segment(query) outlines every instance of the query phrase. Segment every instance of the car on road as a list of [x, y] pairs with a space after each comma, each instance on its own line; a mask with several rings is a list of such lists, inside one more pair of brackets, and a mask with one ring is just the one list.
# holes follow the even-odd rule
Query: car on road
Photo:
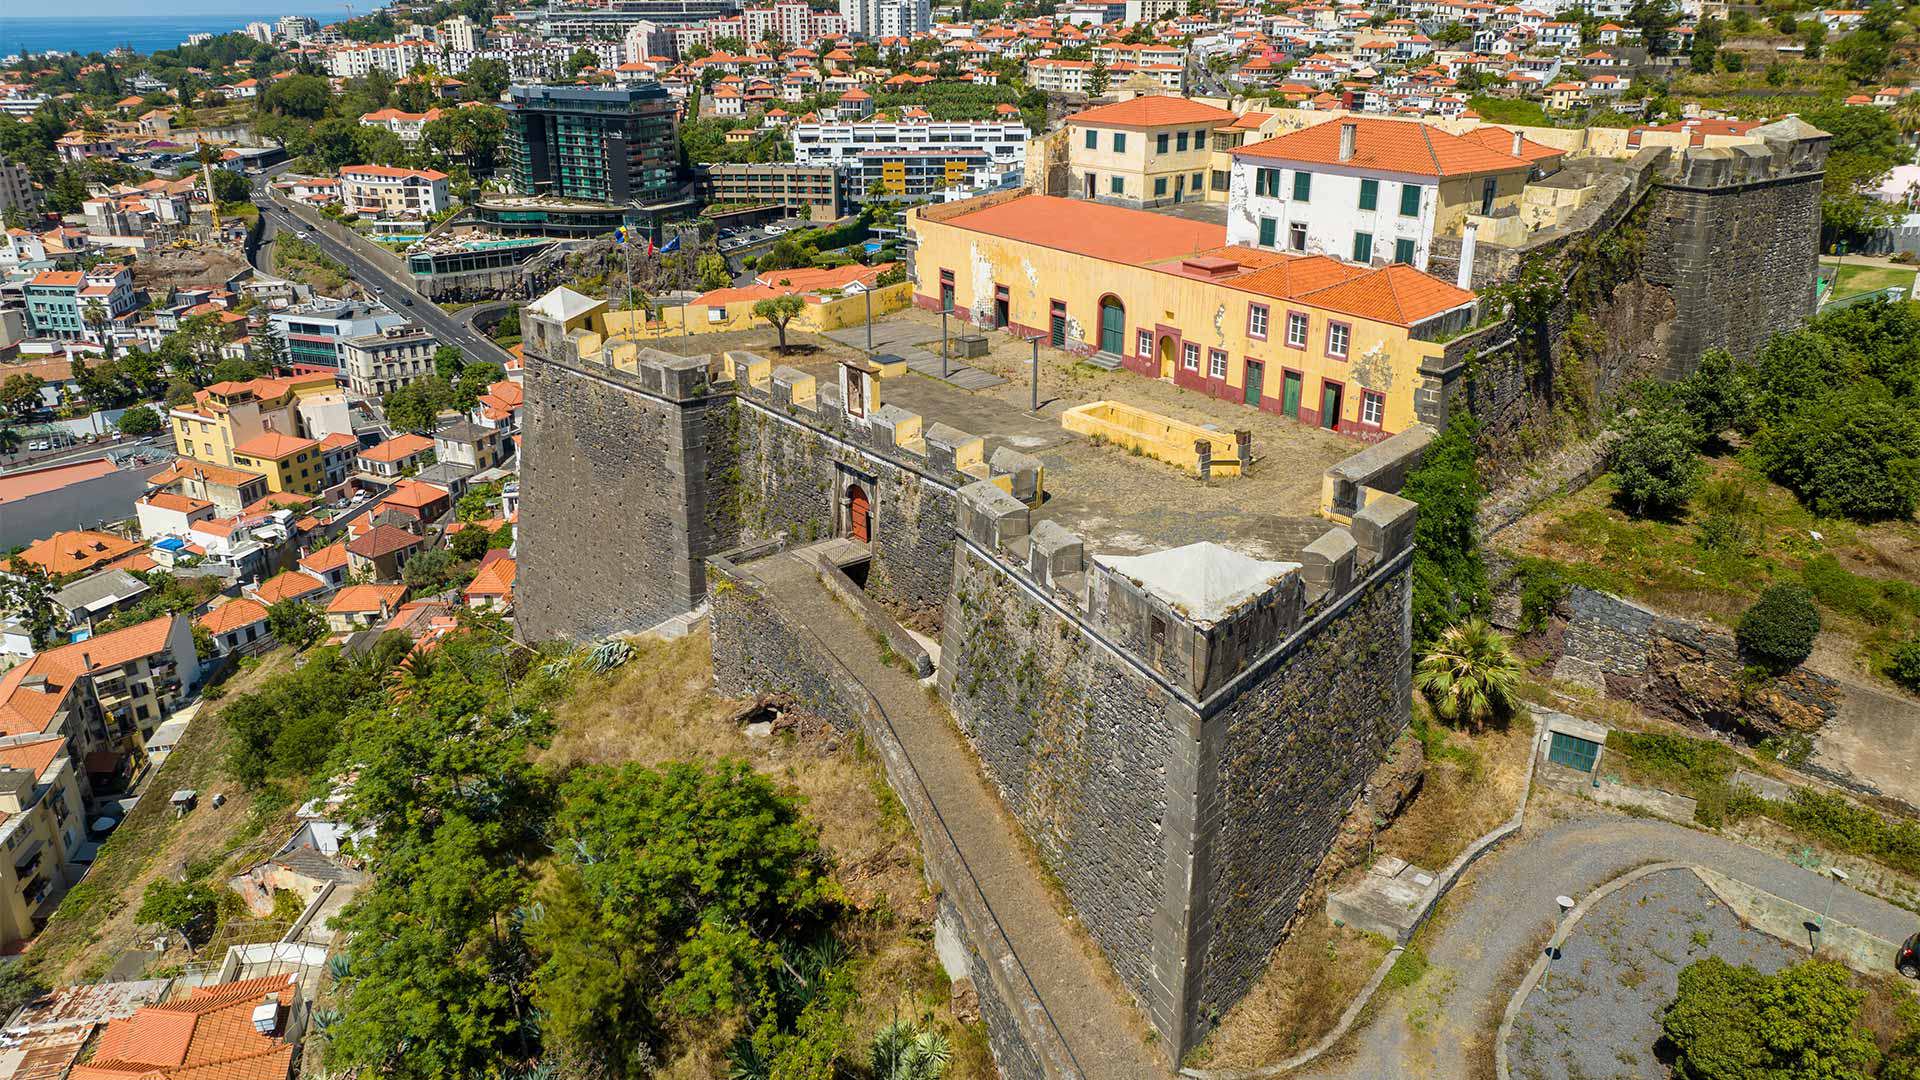
[[298, 238], [303, 240], [310, 239], [309, 233], [302, 231], [297, 231], [296, 235]]
[[404, 294], [400, 297], [402, 305], [411, 306], [415, 303], [414, 302], [412, 297]]
[[45, 440], [37, 440], [29, 443], [27, 447], [28, 451], [46, 451], [51, 449], [51, 444]]
[[1902, 976], [1912, 979], [1920, 979], [1920, 933], [1915, 933], [1907, 938], [1898, 949], [1895, 966]]

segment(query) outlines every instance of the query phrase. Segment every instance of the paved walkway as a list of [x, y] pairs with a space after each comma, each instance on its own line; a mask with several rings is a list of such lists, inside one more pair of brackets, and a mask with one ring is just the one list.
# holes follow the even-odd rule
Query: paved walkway
[[[940, 340], [939, 330], [910, 321], [897, 319], [874, 322], [871, 333], [872, 353], [893, 353], [905, 360], [910, 370], [936, 379], [940, 379], [966, 390], [978, 390], [1003, 384], [1006, 380], [999, 376], [949, 359], [944, 365], [939, 354], [920, 347]], [[864, 324], [829, 332], [825, 336], [850, 347], [867, 351], [868, 331]], [[956, 337], [973, 329], [969, 324], [954, 320], [950, 323], [950, 336]]]
[[977, 763], [938, 705], [914, 677], [882, 662], [869, 634], [819, 583], [813, 565], [794, 552], [754, 562], [746, 569], [766, 583], [787, 612], [801, 621], [880, 701], [938, 810], [1068, 1048], [1089, 1080], [1136, 1080], [1169, 1076], [1168, 1070], [1142, 1038], [1145, 1023], [1133, 1005], [1116, 990], [1111, 973], [1086, 953], [1082, 941], [1059, 916], [1052, 897], [1028, 860], [1014, 824], [981, 780]]
[[1500, 1019], [1518, 975], [1557, 920], [1556, 895], [1579, 897], [1631, 868], [1662, 860], [1701, 865], [1817, 911], [1827, 904], [1834, 919], [1896, 943], [1920, 927], [1916, 915], [1850, 889], [1835, 890], [1829, 880], [1796, 864], [1713, 835], [1657, 820], [1594, 815], [1528, 830], [1474, 868], [1443, 911], [1439, 928], [1423, 945], [1433, 970], [1409, 991], [1381, 1007], [1373, 1022], [1356, 1036], [1345, 1060], [1303, 1070], [1298, 1076], [1372, 1078], [1396, 1075], [1460, 1080], [1484, 1074]]

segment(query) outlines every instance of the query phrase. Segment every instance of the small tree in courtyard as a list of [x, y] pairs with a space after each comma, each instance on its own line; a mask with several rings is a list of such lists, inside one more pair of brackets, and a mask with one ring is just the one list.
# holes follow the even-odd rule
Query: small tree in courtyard
[[778, 350], [784, 354], [787, 350], [787, 325], [804, 310], [804, 301], [798, 294], [788, 294], [783, 296], [761, 299], [754, 304], [752, 311], [756, 317], [764, 319], [774, 326], [778, 334]]
[[1698, 434], [1688, 422], [1671, 411], [1659, 410], [1638, 413], [1624, 421], [1622, 437], [1610, 453], [1610, 466], [1618, 482], [1621, 501], [1635, 517], [1668, 516], [1683, 508], [1698, 489], [1705, 467], [1698, 449]]
[[1419, 663], [1414, 675], [1414, 686], [1425, 695], [1437, 714], [1449, 721], [1464, 722], [1477, 728], [1490, 721], [1504, 719], [1513, 710], [1521, 669], [1503, 637], [1477, 616], [1454, 626], [1442, 633]]

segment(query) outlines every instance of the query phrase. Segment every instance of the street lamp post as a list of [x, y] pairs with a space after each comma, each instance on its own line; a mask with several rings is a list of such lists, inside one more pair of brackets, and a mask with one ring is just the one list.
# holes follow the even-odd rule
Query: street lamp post
[[[1558, 949], [1551, 936], [1547, 948], [1547, 966], [1542, 981], [1541, 988], [1544, 993], [1550, 980], [1553, 963]], [[1575, 902], [1571, 897], [1564, 895], [1558, 895], [1555, 900], [1562, 922], [1575, 906]]]
[[1823, 931], [1834, 895], [1843, 883], [1849, 879], [1845, 871], [1837, 867], [1829, 867], [1828, 871], [1832, 884], [1826, 895], [1821, 912], [1815, 925]]

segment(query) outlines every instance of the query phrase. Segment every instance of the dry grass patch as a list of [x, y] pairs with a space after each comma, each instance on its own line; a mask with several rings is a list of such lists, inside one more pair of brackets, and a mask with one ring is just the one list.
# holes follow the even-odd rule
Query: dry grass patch
[[[882, 767], [857, 734], [838, 733], [810, 721], [765, 739], [749, 739], [733, 721], [741, 705], [713, 693], [710, 642], [703, 633], [670, 642], [635, 641], [635, 658], [608, 676], [577, 675], [578, 683], [554, 713], [556, 732], [539, 763], [558, 771], [580, 766], [739, 758], [803, 799], [806, 818], [818, 825], [853, 910], [843, 926], [843, 938], [860, 960], [858, 1003], [846, 1019], [863, 1042], [895, 1019], [930, 1021], [948, 1034], [955, 1055], [946, 1075], [951, 1080], [985, 1080], [996, 1075], [982, 1028], [975, 1017], [956, 1015], [950, 984], [933, 951], [934, 900], [927, 886], [912, 825], [886, 782]], [[725, 1041], [701, 1040], [663, 1074], [688, 1080], [726, 1075]]]
[[1304, 917], [1269, 961], [1268, 969], [1191, 1058], [1190, 1064], [1208, 1068], [1248, 1068], [1277, 1062], [1305, 1049], [1330, 1032], [1392, 946], [1385, 938], [1334, 923], [1315, 911]]
[[1508, 819], [1517, 810], [1524, 786], [1534, 730], [1526, 715], [1516, 716], [1505, 725], [1474, 732], [1448, 727], [1429, 717], [1423, 703], [1417, 703], [1414, 732], [1426, 745], [1427, 762], [1424, 781], [1413, 801], [1376, 839], [1376, 852], [1401, 858], [1424, 869], [1439, 870], [1455, 860], [1472, 842]]

